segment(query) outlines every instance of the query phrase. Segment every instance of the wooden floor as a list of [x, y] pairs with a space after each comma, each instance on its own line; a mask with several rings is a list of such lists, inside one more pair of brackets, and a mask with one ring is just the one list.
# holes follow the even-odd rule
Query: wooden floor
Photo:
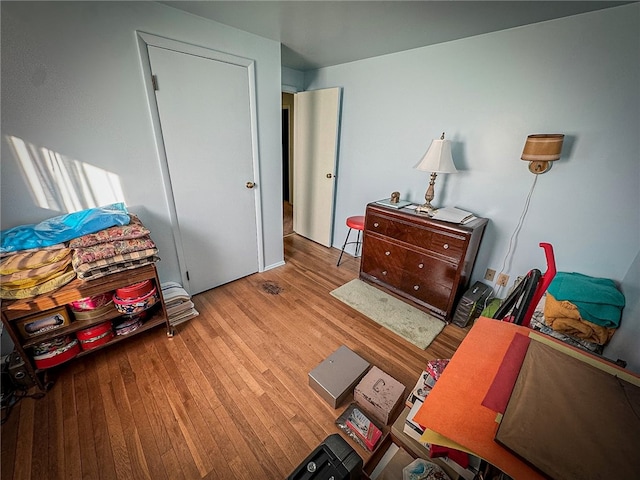
[[[308, 387], [307, 373], [343, 344], [411, 388], [429, 359], [450, 357], [467, 331], [449, 325], [426, 350], [422, 351], [333, 298], [328, 292], [358, 276], [359, 260], [348, 256], [338, 269], [335, 265], [339, 251], [323, 247], [293, 234], [285, 238], [285, 265], [226, 285], [193, 297], [200, 316], [179, 327], [176, 336], [169, 340], [161, 327], [71, 362], [58, 369], [56, 383], [43, 399], [26, 398], [17, 404], [1, 431], [1, 479], [198, 479], [283, 479], [328, 435], [337, 431], [333, 421], [342, 411], [332, 409]], [[356, 447], [366, 461], [367, 455], [360, 447]]]

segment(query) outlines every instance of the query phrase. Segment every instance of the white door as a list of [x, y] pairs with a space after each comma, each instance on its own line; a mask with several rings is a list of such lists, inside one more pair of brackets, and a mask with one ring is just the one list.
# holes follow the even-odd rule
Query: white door
[[339, 113], [341, 91], [339, 87], [298, 93], [294, 97], [294, 166], [293, 199], [294, 211], [293, 228], [295, 232], [320, 244], [329, 247], [332, 243], [336, 162], [338, 145]]
[[152, 72], [156, 79], [157, 88], [156, 97], [173, 198], [184, 265], [190, 293], [195, 294], [259, 271], [256, 202], [256, 188], [250, 188], [257, 177], [254, 173], [253, 140], [249, 87], [250, 78], [246, 67], [149, 45], [148, 50]]

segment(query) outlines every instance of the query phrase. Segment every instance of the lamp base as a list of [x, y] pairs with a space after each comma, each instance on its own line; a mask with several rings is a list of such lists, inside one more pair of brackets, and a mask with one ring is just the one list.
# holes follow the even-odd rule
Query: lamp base
[[425, 214], [429, 216], [433, 216], [437, 210], [437, 209], [433, 207], [430, 203], [425, 203], [425, 204], [417, 206], [415, 210], [418, 213]]

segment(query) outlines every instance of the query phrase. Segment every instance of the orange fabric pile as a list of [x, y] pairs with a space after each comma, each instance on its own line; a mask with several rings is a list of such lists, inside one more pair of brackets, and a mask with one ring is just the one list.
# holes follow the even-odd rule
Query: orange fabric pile
[[545, 323], [556, 331], [578, 338], [601, 345], [608, 343], [616, 329], [604, 327], [585, 320], [581, 317], [578, 307], [568, 300], [558, 301], [547, 291], [544, 313]]

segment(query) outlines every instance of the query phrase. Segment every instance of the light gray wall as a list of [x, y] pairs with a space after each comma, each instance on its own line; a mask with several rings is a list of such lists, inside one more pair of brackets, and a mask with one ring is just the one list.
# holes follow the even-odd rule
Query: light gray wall
[[[334, 245], [338, 245], [346, 235], [345, 217], [364, 213], [365, 204], [400, 190], [403, 198], [422, 203], [429, 175], [413, 169], [433, 139], [443, 132], [454, 142], [453, 156], [460, 174], [437, 176], [435, 205], [458, 206], [490, 219], [471, 281], [481, 280], [487, 267], [500, 271], [535, 177], [520, 158], [528, 133], [565, 133], [563, 156], [549, 172], [538, 177], [526, 218], [504, 268], [512, 280], [535, 267], [545, 272], [546, 262], [539, 241], [553, 244], [558, 271], [574, 271], [622, 282], [640, 248], [640, 56], [640, 4], [629, 5], [317, 70], [305, 73], [306, 88], [343, 87], [342, 119]], [[633, 339], [618, 351], [622, 359], [640, 348], [640, 316], [624, 318]], [[638, 292], [638, 276], [628, 281], [636, 285], [627, 291]]]
[[535, 176], [520, 157], [528, 133], [565, 133], [563, 156], [546, 175], [539, 175], [529, 210], [515, 246], [513, 260], [505, 271], [513, 277], [546, 265], [538, 243], [544, 241], [554, 244], [558, 269], [622, 280], [640, 247], [640, 216], [639, 107], [640, 63], [638, 55], [638, 4], [631, 5], [326, 68], [306, 73], [307, 89], [337, 86], [344, 88], [338, 182], [335, 246], [345, 237], [345, 217], [363, 212], [367, 202], [386, 197], [396, 189], [407, 199], [422, 203], [429, 175], [413, 169], [431, 142], [443, 132], [454, 142], [453, 156], [460, 173], [437, 176], [435, 205], [455, 205], [491, 219], [474, 276], [480, 279], [487, 267], [500, 269]]
[[282, 81], [282, 91], [289, 93], [295, 93], [304, 90], [304, 72], [283, 66], [281, 69]]
[[[2, 2], [2, 229], [35, 222], [65, 213], [72, 207], [87, 208], [92, 200], [124, 200], [131, 211], [138, 214], [151, 231], [162, 258], [157, 267], [162, 281], [180, 281], [175, 248], [142, 75], [136, 37], [137, 30], [252, 59], [256, 62], [256, 89], [261, 177], [258, 181], [262, 197], [264, 254], [266, 268], [283, 262], [281, 199], [280, 91], [281, 83], [279, 43], [185, 13], [154, 2]], [[74, 195], [82, 192], [77, 199], [59, 193], [65, 181], [56, 181], [54, 194], [37, 196], [30, 186], [19, 158], [32, 158], [42, 166], [53, 159], [64, 165], [98, 171], [99, 183], [86, 190], [72, 181]], [[107, 178], [112, 188], [104, 189]], [[222, 203], [217, 208], [228, 208]]]

